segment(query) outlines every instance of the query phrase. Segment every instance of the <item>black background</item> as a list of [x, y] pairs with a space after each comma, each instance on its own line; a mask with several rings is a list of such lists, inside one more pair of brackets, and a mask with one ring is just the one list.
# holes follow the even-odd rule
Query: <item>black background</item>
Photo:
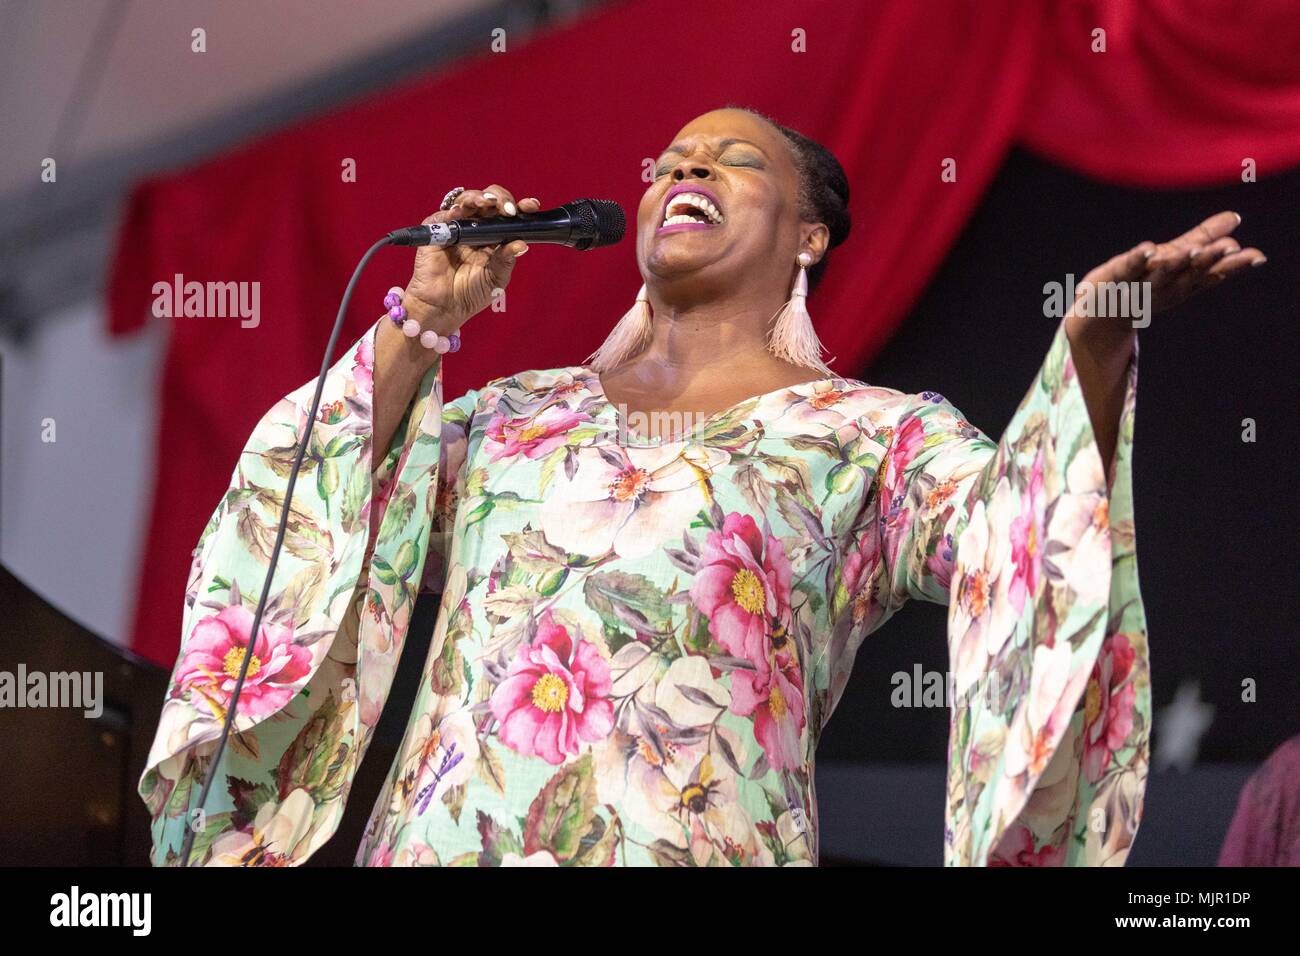
[[[1162, 192], [1117, 188], [1068, 172], [1022, 150], [1009, 158], [941, 270], [878, 361], [862, 374], [868, 382], [909, 391], [938, 390], [990, 437], [998, 439], [1044, 358], [1058, 322], [1043, 315], [1043, 283], [1081, 277], [1095, 265], [1143, 240], [1166, 241], [1225, 208], [1243, 215], [1235, 237], [1264, 251], [1269, 262], [1154, 319], [1139, 335], [1139, 367], [1134, 448], [1134, 495], [1139, 577], [1149, 626], [1154, 710], [1168, 703], [1183, 680], [1200, 680], [1200, 697], [1215, 707], [1214, 721], [1201, 741], [1200, 761], [1258, 762], [1300, 729], [1300, 666], [1296, 606], [1298, 362], [1300, 170], [1226, 188]], [[947, 670], [944, 607], [914, 601], [862, 644], [852, 679], [821, 740], [819, 762], [944, 759], [948, 714], [940, 708], [892, 708], [890, 675], [920, 662], [925, 670]], [[889, 222], [871, 222], [868, 215], [853, 226], [872, 230], [877, 245], [891, 242]], [[1257, 681], [1257, 703], [1240, 701], [1245, 677]], [[1256, 443], [1243, 443], [1241, 421], [1256, 420]], [[853, 261], [841, 259], [828, 268], [853, 269]]]

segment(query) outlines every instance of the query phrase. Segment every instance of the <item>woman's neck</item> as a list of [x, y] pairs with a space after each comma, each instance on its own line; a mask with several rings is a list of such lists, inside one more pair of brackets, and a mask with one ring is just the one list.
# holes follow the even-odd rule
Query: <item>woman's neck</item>
[[774, 359], [766, 349], [767, 328], [776, 309], [754, 308], [729, 309], [711, 305], [703, 305], [681, 310], [662, 308], [653, 314], [651, 341], [637, 359], [664, 367], [691, 371], [718, 365], [748, 365], [765, 364]]
[[755, 395], [815, 379], [817, 372], [782, 361], [768, 350], [767, 339], [773, 317], [783, 303], [732, 300], [677, 307], [662, 303], [653, 312], [651, 341], [641, 353], [601, 378], [610, 399], [638, 410], [671, 407], [689, 407], [698, 412], [710, 413]]

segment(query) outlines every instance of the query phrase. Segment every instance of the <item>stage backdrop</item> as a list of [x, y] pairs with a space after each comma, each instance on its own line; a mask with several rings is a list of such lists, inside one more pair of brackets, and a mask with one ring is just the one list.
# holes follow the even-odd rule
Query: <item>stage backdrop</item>
[[[359, 254], [386, 231], [423, 219], [451, 186], [499, 183], [550, 206], [581, 196], [616, 199], [632, 212], [645, 188], [644, 167], [690, 117], [731, 101], [753, 106], [827, 144], [842, 161], [852, 185], [853, 237], [833, 255], [831, 269], [810, 305], [839, 372], [856, 375], [889, 337], [932, 276], [1014, 143], [1024, 144], [1070, 169], [1132, 186], [1171, 186], [1240, 182], [1244, 166], [1264, 175], [1300, 163], [1300, 50], [1288, 0], [1224, 3], [1014, 0], [857, 2], [716, 2], [694, 6], [644, 0], [619, 5], [516, 49], [492, 52], [490, 36], [456, 68], [292, 128], [192, 169], [139, 184], [124, 221], [110, 286], [111, 329], [125, 335], [148, 321], [156, 281], [259, 282], [261, 321], [248, 328], [237, 318], [173, 319], [162, 382], [155, 485], [131, 645], [143, 655], [170, 666], [178, 647], [182, 592], [193, 546], [224, 488], [246, 435], [269, 404], [315, 375], [340, 294]], [[445, 377], [449, 396], [515, 370], [580, 363], [630, 303], [640, 282], [631, 242], [585, 254], [540, 246], [522, 263], [507, 294], [507, 311], [476, 318]], [[393, 250], [379, 255], [358, 287], [345, 336], [356, 337], [376, 318], [383, 290], [409, 276], [410, 253]]]

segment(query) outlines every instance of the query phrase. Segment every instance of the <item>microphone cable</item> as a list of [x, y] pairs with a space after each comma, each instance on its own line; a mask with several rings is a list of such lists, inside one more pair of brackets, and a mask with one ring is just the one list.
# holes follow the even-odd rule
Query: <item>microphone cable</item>
[[[387, 245], [434, 245], [435, 230], [428, 225], [393, 231], [373, 244], [360, 259], [344, 292], [324, 355], [306, 426], [290, 471], [276, 536], [242, 661], [209, 773], [201, 789], [197, 805], [188, 811], [185, 838], [182, 845], [181, 866], [187, 868], [196, 834], [193, 815], [198, 810], [201, 819], [229, 737], [264, 613], [289, 520], [293, 491], [314, 428], [325, 381], [342, 328], [347, 308], [360, 276], [376, 252]], [[564, 232], [562, 241], [558, 232], [537, 241], [558, 243], [585, 250], [619, 242], [624, 234], [626, 220], [621, 206], [610, 200], [580, 199], [540, 215], [547, 225]], [[489, 235], [483, 224], [467, 221], [454, 225], [468, 230], [465, 238], [468, 245], [485, 246]], [[528, 236], [493, 236], [493, 245]], [[565, 214], [550, 221], [558, 213]]]
[[296, 481], [310, 441], [323, 392], [325, 381], [344, 322], [346, 311], [360, 276], [374, 254], [380, 249], [393, 243], [393, 236], [389, 235], [373, 244], [360, 259], [343, 294], [323, 359], [306, 425], [289, 476], [276, 536], [269, 560], [269, 564], [248, 637], [246, 649], [231, 697], [219, 741], [196, 806], [187, 812], [186, 835], [182, 845], [181, 866], [188, 867], [196, 833], [193, 816], [197, 810], [202, 821], [205, 806], [232, 729], [237, 707], [253, 653], [287, 528]]

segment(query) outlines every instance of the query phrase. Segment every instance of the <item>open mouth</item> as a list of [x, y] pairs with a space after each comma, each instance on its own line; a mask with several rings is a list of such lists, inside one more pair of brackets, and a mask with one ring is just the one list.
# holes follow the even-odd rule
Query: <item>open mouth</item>
[[715, 197], [706, 192], [690, 190], [681, 190], [670, 193], [665, 203], [663, 220], [660, 229], [672, 226], [693, 224], [697, 225], [714, 226], [722, 224], [725, 220]]

